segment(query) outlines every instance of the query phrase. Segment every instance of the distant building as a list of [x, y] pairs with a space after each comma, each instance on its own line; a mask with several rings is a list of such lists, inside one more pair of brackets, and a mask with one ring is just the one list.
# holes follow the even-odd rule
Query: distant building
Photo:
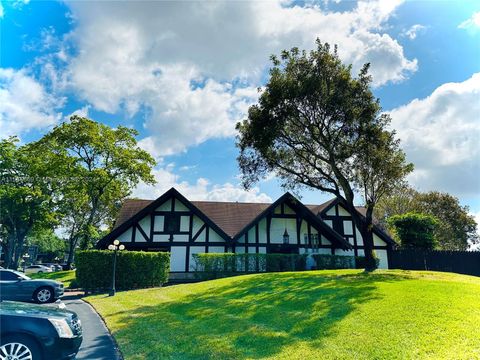
[[[173, 187], [156, 200], [127, 199], [120, 211], [113, 230], [97, 243], [97, 248], [104, 249], [117, 238], [129, 250], [156, 251], [166, 251], [171, 253], [171, 271], [182, 273], [193, 271], [194, 267], [192, 255], [198, 253], [295, 253], [299, 254], [312, 253], [346, 255], [364, 255], [362, 235], [354, 225], [350, 214], [337, 198], [320, 205], [305, 205], [288, 192], [272, 204], [256, 203], [189, 201], [175, 189]], [[397, 244], [385, 233], [375, 226], [374, 231], [374, 249], [380, 260], [380, 268], [388, 268], [388, 253]], [[360, 213], [365, 209], [357, 208]]]

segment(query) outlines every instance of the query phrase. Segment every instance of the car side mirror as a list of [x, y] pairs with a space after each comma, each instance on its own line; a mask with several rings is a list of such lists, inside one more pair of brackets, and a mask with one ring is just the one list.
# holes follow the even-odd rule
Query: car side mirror
[[17, 280], [17, 282], [23, 281], [23, 278], [22, 277], [18, 277]]

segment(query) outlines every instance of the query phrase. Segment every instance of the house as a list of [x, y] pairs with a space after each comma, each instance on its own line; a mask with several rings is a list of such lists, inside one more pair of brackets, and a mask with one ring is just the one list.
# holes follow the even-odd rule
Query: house
[[[193, 271], [194, 267], [192, 255], [198, 253], [310, 253], [345, 255], [364, 255], [362, 236], [354, 225], [350, 214], [337, 198], [320, 205], [304, 205], [290, 193], [286, 193], [272, 204], [257, 203], [191, 201], [172, 188], [155, 200], [127, 199], [121, 208], [113, 230], [98, 242], [97, 248], [106, 249], [116, 238], [129, 250], [154, 251], [167, 251], [171, 253], [171, 273], [187, 273]], [[374, 231], [374, 248], [380, 260], [380, 268], [388, 268], [388, 254], [397, 244], [385, 233], [375, 226]], [[361, 214], [363, 208], [357, 208]]]

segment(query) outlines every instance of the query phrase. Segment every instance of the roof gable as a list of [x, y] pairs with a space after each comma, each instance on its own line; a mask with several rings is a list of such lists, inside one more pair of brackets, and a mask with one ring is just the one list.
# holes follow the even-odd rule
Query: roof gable
[[[223, 238], [228, 241], [231, 237], [227, 234], [207, 216], [191, 202], [187, 199], [174, 188], [173, 187], [154, 201], [144, 200], [137, 200], [129, 199], [125, 210], [121, 210], [120, 214], [122, 219], [132, 213], [135, 213], [120, 223], [117, 219], [114, 229], [97, 243], [96, 247], [99, 248], [105, 247], [108, 243], [112, 242], [116, 237], [120, 235], [130, 227], [143, 218], [155, 210], [159, 206], [169, 199], [174, 198], [178, 200], [209, 226]], [[137, 201], [139, 203], [133, 203]]]
[[287, 192], [264, 210], [240, 231], [234, 236], [234, 240], [238, 240], [242, 236], [258, 222], [269, 214], [273, 214], [274, 211], [280, 204], [285, 203], [292, 208], [304, 218], [310, 221], [312, 225], [317, 227], [322, 233], [327, 234], [328, 238], [344, 249], [350, 249], [352, 246], [341, 236], [326, 224], [307, 207], [303, 204], [291, 194]]

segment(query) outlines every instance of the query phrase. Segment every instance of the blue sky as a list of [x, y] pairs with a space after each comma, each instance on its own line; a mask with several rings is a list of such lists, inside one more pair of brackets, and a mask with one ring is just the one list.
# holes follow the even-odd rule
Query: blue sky
[[[312, 48], [316, 37], [339, 46], [340, 57], [357, 71], [364, 62], [371, 62], [375, 91], [385, 111], [391, 112], [394, 126], [410, 161], [417, 167], [409, 180], [419, 191], [438, 190], [453, 193], [480, 218], [480, 149], [478, 140], [480, 133], [480, 10], [479, 1], [432, 1], [340, 2], [323, 0], [318, 2], [88, 2], [10, 1], [1, 3], [0, 104], [0, 137], [17, 134], [25, 142], [37, 139], [72, 113], [82, 114], [111, 126], [124, 125], [138, 129], [140, 145], [155, 155], [159, 162], [155, 172], [158, 182], [155, 188], [140, 185], [134, 192], [135, 196], [153, 198], [174, 185], [191, 199], [254, 201], [273, 201], [284, 192], [273, 176], [247, 192], [240, 189], [233, 127], [259, 95], [255, 89], [266, 82], [270, 54], [289, 47]], [[302, 191], [303, 201], [318, 204], [331, 196], [312, 191]]]

